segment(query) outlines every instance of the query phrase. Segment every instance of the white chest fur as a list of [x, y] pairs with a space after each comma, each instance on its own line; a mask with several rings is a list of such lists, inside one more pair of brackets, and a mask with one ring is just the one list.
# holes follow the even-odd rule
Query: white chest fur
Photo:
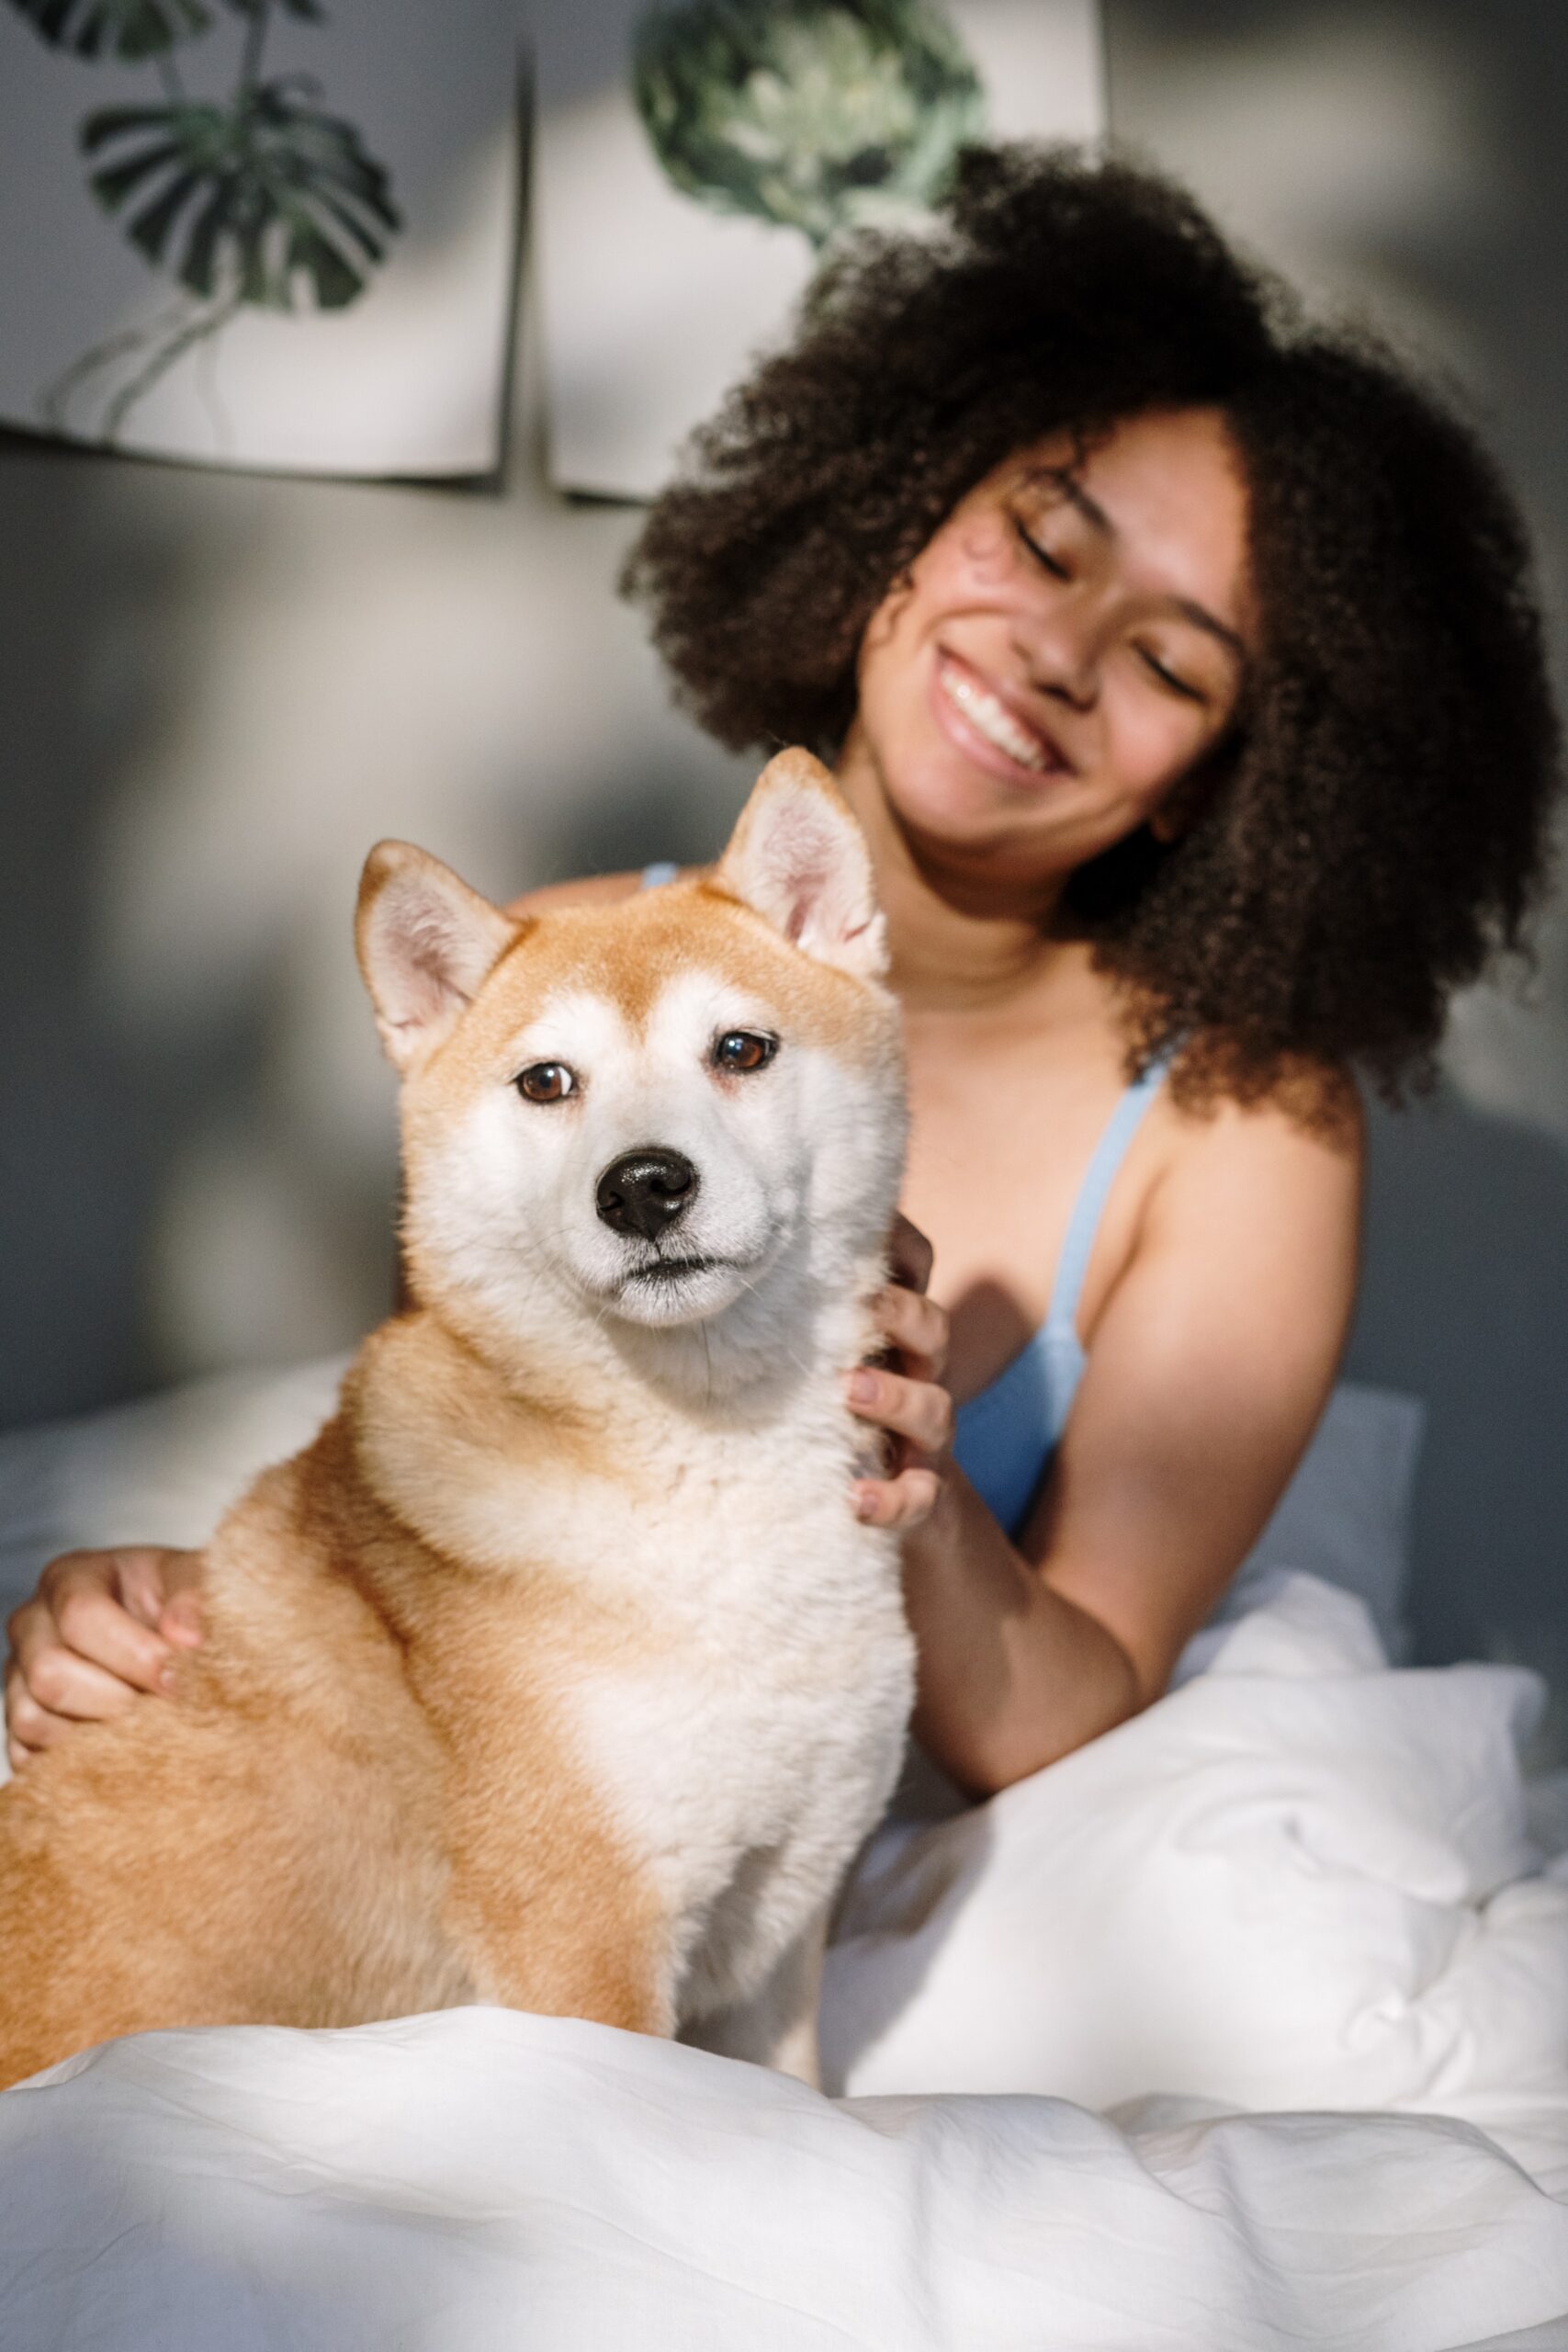
[[[525, 1421], [510, 1444], [475, 1396], [452, 1394], [449, 1411], [432, 1411], [441, 1385], [407, 1361], [407, 1338], [395, 1340], [367, 1368], [362, 1453], [382, 1497], [440, 1550], [558, 1598], [558, 1636], [579, 1615], [624, 1630], [624, 1641], [596, 1640], [554, 1677], [574, 1765], [601, 1796], [620, 1841], [650, 1873], [672, 1930], [672, 1982], [687, 2016], [746, 1996], [807, 1919], [826, 1906], [843, 1870], [890, 1796], [912, 1698], [913, 1647], [903, 1611], [897, 1539], [856, 1521], [849, 1498], [859, 1435], [827, 1367], [754, 1415], [716, 1417], [649, 1400], [605, 1433], [597, 1465]], [[829, 1362], [860, 1351], [847, 1329], [834, 1334]], [[525, 1588], [519, 1584], [519, 1641], [531, 1640]]]
[[688, 2018], [748, 1996], [791, 1939], [829, 1903], [844, 1868], [890, 1796], [912, 1698], [914, 1653], [902, 1606], [896, 1544], [853, 1521], [841, 1475], [813, 1491], [801, 1480], [787, 1492], [765, 1483], [732, 1498], [712, 1489], [700, 1522], [650, 1531], [646, 1560], [662, 1576], [655, 1609], [678, 1635], [666, 1653], [583, 1684], [570, 1711], [585, 1763], [609, 1799], [619, 1833], [652, 1871], [677, 1934], [681, 2009]]

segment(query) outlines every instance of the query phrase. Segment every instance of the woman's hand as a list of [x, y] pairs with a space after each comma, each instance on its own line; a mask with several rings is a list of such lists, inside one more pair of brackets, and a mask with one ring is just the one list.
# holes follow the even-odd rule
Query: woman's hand
[[848, 1375], [847, 1393], [852, 1411], [888, 1432], [893, 1441], [888, 1476], [858, 1480], [852, 1494], [857, 1515], [868, 1523], [907, 1531], [929, 1517], [942, 1491], [943, 1461], [953, 1434], [953, 1412], [951, 1397], [942, 1380], [949, 1340], [947, 1313], [925, 1295], [932, 1261], [931, 1246], [923, 1234], [900, 1214], [896, 1219], [890, 1243], [891, 1279], [874, 1303], [888, 1348], [885, 1360], [863, 1365]]
[[199, 1554], [143, 1547], [104, 1552], [74, 1552], [58, 1557], [46, 1566], [36, 1595], [15, 1611], [6, 1626], [12, 1648], [4, 1673], [8, 1756], [13, 1769], [20, 1770], [32, 1755], [58, 1743], [80, 1722], [107, 1719], [127, 1711], [139, 1693], [167, 1689], [173, 1650], [197, 1646], [202, 1639]]

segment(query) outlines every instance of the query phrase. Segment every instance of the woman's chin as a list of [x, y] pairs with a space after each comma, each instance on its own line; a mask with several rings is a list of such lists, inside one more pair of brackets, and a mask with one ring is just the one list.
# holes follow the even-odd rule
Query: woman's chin
[[1031, 792], [959, 756], [939, 755], [912, 761], [893, 770], [885, 779], [888, 801], [907, 831], [930, 841], [947, 843], [956, 850], [979, 850], [1006, 842], [1016, 842], [1021, 828], [1040, 837], [1043, 847], [1052, 832], [1050, 804], [1037, 779]]
[[[847, 746], [841, 774], [853, 799], [856, 771], [872, 784], [925, 864], [994, 876], [998, 881], [1046, 880], [1069, 867], [1085, 854], [1081, 780], [1060, 769], [1043, 775], [1010, 762], [1004, 772], [970, 755], [938, 729], [900, 729], [901, 739], [876, 741], [874, 734]], [[1077, 809], [1069, 808], [1066, 789], [1077, 785]]]

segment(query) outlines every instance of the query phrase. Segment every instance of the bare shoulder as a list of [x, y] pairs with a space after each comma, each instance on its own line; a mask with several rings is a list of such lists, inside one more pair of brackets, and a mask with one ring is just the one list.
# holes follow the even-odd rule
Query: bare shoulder
[[1178, 1255], [1203, 1285], [1250, 1285], [1260, 1297], [1295, 1286], [1315, 1291], [1321, 1302], [1341, 1295], [1348, 1313], [1359, 1253], [1366, 1142], [1364, 1109], [1354, 1083], [1346, 1074], [1318, 1071], [1308, 1092], [1291, 1085], [1266, 1098], [1246, 1102], [1230, 1100], [1194, 1112], [1171, 1107], [1165, 1166], [1149, 1196], [1145, 1245]]
[[1270, 1093], [1247, 1102], [1228, 1098], [1189, 1112], [1172, 1104], [1168, 1171], [1173, 1189], [1207, 1188], [1230, 1174], [1245, 1184], [1269, 1179], [1359, 1195], [1366, 1151], [1366, 1116], [1359, 1093], [1351, 1077], [1343, 1070], [1317, 1067], [1289, 1073]]

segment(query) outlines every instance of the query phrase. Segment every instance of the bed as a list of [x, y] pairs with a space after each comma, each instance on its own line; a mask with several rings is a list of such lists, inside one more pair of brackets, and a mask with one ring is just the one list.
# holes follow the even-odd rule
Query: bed
[[[0, 2098], [0, 2341], [27, 2352], [200, 2346], [200, 2352], [561, 2352], [1019, 2348], [1131, 2352], [1485, 2352], [1568, 2346], [1568, 1781], [1521, 1767], [1543, 1694], [1517, 1668], [1398, 1666], [1404, 1525], [1419, 1415], [1407, 1400], [1347, 1390], [1222, 1615], [1190, 1648], [1170, 1694], [1146, 1713], [978, 1810], [916, 1809], [872, 1842], [841, 1905], [824, 1993], [824, 2094], [728, 2060], [583, 2023], [476, 2007], [331, 2034], [245, 2029], [146, 2035], [88, 2053]], [[301, 1441], [330, 1404], [338, 1365], [209, 1383], [112, 1415], [0, 1440], [0, 1589], [27, 1589], [42, 1557], [72, 1540], [196, 1540], [254, 1467]]]

